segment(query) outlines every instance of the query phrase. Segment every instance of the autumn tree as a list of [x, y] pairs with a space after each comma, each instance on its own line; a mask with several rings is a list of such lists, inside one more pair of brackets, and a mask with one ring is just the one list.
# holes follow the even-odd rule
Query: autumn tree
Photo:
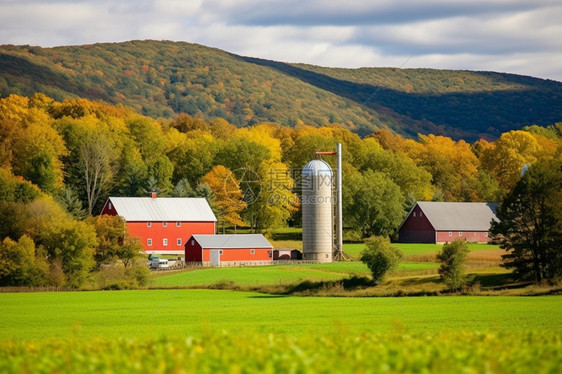
[[202, 178], [201, 183], [209, 186], [213, 193], [215, 205], [219, 213], [218, 221], [224, 232], [226, 224], [237, 226], [243, 226], [246, 225], [239, 214], [248, 206], [244, 200], [244, 195], [240, 188], [240, 182], [230, 170], [221, 165], [217, 165], [208, 173]]
[[85, 141], [80, 150], [79, 166], [83, 176], [84, 188], [86, 193], [88, 214], [92, 215], [96, 204], [102, 195], [109, 191], [113, 186], [118, 169], [110, 142], [103, 134], [95, 134], [98, 136], [93, 136]]
[[537, 162], [541, 149], [539, 144], [533, 135], [525, 131], [511, 131], [502, 135], [494, 143], [483, 142], [483, 148], [481, 152], [480, 160], [483, 169], [494, 175], [503, 189], [507, 191], [513, 188], [519, 179], [521, 169], [524, 164]]
[[298, 209], [297, 196], [293, 193], [294, 181], [290, 172], [286, 165], [280, 162], [270, 161], [263, 161], [258, 170], [259, 181], [253, 181], [259, 183], [259, 195], [249, 201], [246, 215], [251, 227], [258, 230], [270, 230], [281, 227], [285, 224], [288, 218]]
[[426, 136], [419, 134], [419, 138], [424, 150], [419, 157], [419, 165], [425, 168], [432, 176], [432, 182], [437, 188], [442, 190], [445, 200], [464, 201], [470, 201], [471, 197], [467, 187], [476, 179], [479, 164], [478, 160], [467, 143], [462, 140], [455, 142], [450, 137], [436, 136], [431, 134]]
[[40, 286], [47, 283], [48, 265], [44, 256], [36, 250], [35, 244], [32, 239], [25, 235], [22, 235], [17, 242], [9, 238], [5, 238], [0, 244], [0, 286]]
[[98, 243], [93, 257], [98, 268], [103, 264], [110, 264], [119, 261], [126, 267], [132, 264], [134, 259], [143, 251], [143, 247], [137, 239], [130, 237], [126, 224], [122, 217], [118, 216], [102, 215], [90, 218], [89, 221], [94, 226]]

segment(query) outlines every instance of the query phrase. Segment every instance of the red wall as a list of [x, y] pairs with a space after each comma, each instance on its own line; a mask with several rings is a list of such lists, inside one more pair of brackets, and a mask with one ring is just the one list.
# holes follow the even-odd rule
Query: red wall
[[[234, 249], [223, 249], [223, 253], [220, 257], [220, 262], [235, 261], [273, 261], [272, 255], [270, 258], [268, 252], [272, 252], [274, 250], [271, 248], [255, 248], [255, 253], [253, 254], [250, 253], [251, 248], [238, 248]], [[203, 252], [203, 262], [210, 262], [210, 249], [204, 247]]]
[[[138, 238], [143, 246], [145, 251], [159, 252], [172, 251], [180, 253], [185, 251], [184, 242], [194, 234], [215, 234], [215, 222], [180, 222], [180, 227], [176, 227], [176, 221], [167, 222], [167, 226], [165, 228], [162, 221], [157, 221], [151, 222], [151, 227], [148, 227], [146, 221], [141, 221], [137, 222], [126, 222], [130, 236]], [[116, 215], [117, 213], [113, 206], [109, 209], [109, 202], [106, 202], [102, 214]], [[162, 245], [165, 237], [169, 240], [167, 246]], [[152, 238], [152, 246], [148, 245], [148, 238]], [[177, 245], [177, 238], [181, 239], [181, 244]]]
[[[220, 257], [220, 262], [230, 262], [228, 261], [237, 262], [242, 261], [246, 262], [257, 261], [273, 261], [273, 248], [236, 248], [234, 249], [230, 248], [228, 249], [222, 249], [223, 253]], [[210, 262], [210, 254], [211, 248], [206, 248], [202, 249], [198, 242], [194, 240], [188, 240], [185, 244], [185, 262]], [[251, 249], [254, 249], [255, 253], [251, 255]]]
[[[167, 227], [163, 227], [163, 222], [151, 222], [151, 227], [147, 227], [147, 222], [126, 222], [131, 236], [140, 238], [142, 244], [146, 251], [171, 251], [182, 252], [185, 250], [184, 245], [185, 241], [190, 238], [193, 234], [214, 234], [215, 228], [214, 222], [181, 222], [181, 227], [176, 227], [176, 221], [171, 222], [167, 222]], [[163, 242], [164, 237], [168, 239], [168, 245], [164, 247]], [[148, 238], [152, 238], [152, 246], [148, 246]], [[177, 238], [181, 239], [180, 245], [177, 245]]]
[[185, 245], [185, 261], [188, 262], [202, 262], [202, 249], [198, 242], [194, 240], [189, 240]]
[[435, 231], [434, 229], [426, 217], [422, 213], [418, 205], [417, 204], [405, 221], [399, 231], [399, 242], [406, 243], [435, 243]]
[[463, 239], [469, 242], [480, 242], [487, 243], [491, 239], [487, 236], [487, 232], [479, 232], [445, 231], [437, 231], [437, 243], [451, 242], [457, 239]]

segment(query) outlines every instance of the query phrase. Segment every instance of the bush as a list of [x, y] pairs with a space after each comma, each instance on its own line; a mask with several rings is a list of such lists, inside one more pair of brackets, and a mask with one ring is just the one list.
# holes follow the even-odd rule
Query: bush
[[444, 244], [441, 252], [437, 253], [437, 258], [441, 263], [439, 270], [442, 279], [449, 288], [454, 291], [461, 289], [468, 281], [468, 279], [464, 272], [464, 264], [466, 260], [466, 257], [469, 251], [467, 244], [464, 240], [457, 239], [453, 242]]
[[114, 263], [101, 266], [99, 271], [95, 272], [93, 288], [97, 289], [113, 290], [130, 289], [136, 289], [146, 287], [151, 279], [151, 275], [149, 270], [146, 265], [139, 260], [132, 265], [125, 267], [120, 263]]
[[399, 248], [390, 246], [390, 241], [387, 237], [375, 236], [365, 240], [366, 249], [361, 254], [361, 261], [368, 266], [372, 274], [374, 282], [378, 283], [382, 281], [386, 273], [396, 267], [399, 263], [403, 256], [402, 252]]

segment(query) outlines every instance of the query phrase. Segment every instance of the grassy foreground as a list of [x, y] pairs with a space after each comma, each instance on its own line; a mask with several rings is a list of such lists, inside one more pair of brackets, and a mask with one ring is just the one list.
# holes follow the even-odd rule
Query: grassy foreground
[[238, 332], [279, 333], [297, 335], [322, 332], [334, 332], [343, 327], [352, 334], [389, 332], [399, 323], [407, 332], [435, 332], [461, 330], [495, 331], [499, 330], [551, 330], [562, 326], [562, 297], [433, 297], [371, 298], [301, 297], [266, 295], [257, 293], [214, 290], [179, 290], [114, 291], [0, 294], [0, 339], [15, 339], [22, 340], [52, 338], [141, 337], [183, 336], [201, 334], [207, 327], [217, 331]]
[[178, 289], [173, 290], [115, 291], [0, 294], [0, 372], [160, 372], [164, 373], [269, 372], [473, 372], [558, 372], [562, 367], [562, 313], [562, 297], [463, 297], [371, 298], [292, 297], [267, 295], [250, 292]]
[[400, 372], [425, 373], [558, 373], [562, 367], [562, 342], [559, 334], [548, 334], [512, 332], [489, 333], [469, 332], [404, 334], [400, 333], [349, 335], [344, 331], [340, 334], [309, 335], [297, 337], [274, 335], [216, 333], [194, 338], [105, 339], [84, 340], [68, 339], [61, 341], [50, 340], [37, 343], [21, 342], [0, 342], [0, 372], [7, 373], [37, 372], [76, 373], [136, 372], [157, 373], [396, 373]]

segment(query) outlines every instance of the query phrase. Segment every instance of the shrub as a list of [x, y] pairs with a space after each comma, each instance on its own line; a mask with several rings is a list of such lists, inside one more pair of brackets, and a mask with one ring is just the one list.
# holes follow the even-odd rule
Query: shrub
[[399, 248], [390, 246], [390, 241], [387, 237], [375, 236], [365, 240], [366, 248], [361, 254], [361, 261], [368, 266], [372, 274], [374, 282], [378, 283], [382, 281], [386, 273], [396, 267], [399, 263], [403, 256], [402, 252]]
[[469, 250], [465, 241], [458, 239], [451, 243], [447, 243], [443, 245], [442, 251], [438, 253], [437, 258], [441, 263], [439, 270], [442, 279], [449, 288], [454, 291], [461, 289], [468, 281], [468, 279], [464, 272], [464, 264]]

